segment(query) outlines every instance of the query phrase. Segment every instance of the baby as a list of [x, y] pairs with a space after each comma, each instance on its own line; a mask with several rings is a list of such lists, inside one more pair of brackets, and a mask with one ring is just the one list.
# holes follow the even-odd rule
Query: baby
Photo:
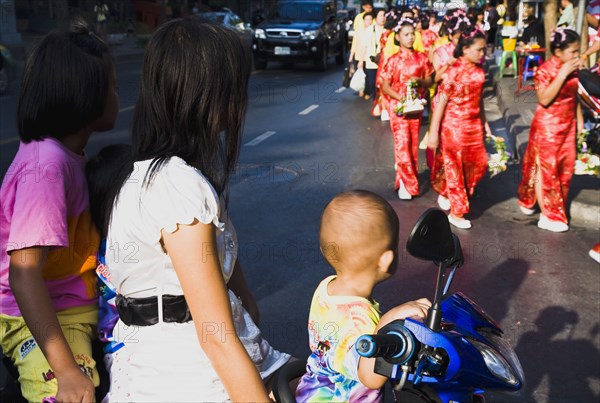
[[431, 303], [425, 298], [398, 306], [381, 316], [378, 304], [372, 298], [372, 291], [376, 285], [392, 276], [396, 270], [399, 232], [399, 219], [390, 204], [378, 195], [365, 190], [356, 190], [338, 194], [326, 207], [321, 218], [320, 235], [321, 251], [336, 273], [323, 280], [317, 288], [312, 299], [308, 325], [310, 346], [312, 353], [308, 359], [307, 371], [301, 379], [296, 392], [298, 402], [331, 401], [380, 401], [382, 397], [381, 388], [388, 379], [373, 372], [375, 360], [358, 356], [353, 345], [362, 334], [373, 334], [391, 321], [408, 317], [425, 317]]

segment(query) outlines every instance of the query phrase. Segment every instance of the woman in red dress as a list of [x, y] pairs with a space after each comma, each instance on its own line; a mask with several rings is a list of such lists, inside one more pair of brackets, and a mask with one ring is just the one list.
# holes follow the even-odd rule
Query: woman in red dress
[[419, 194], [417, 175], [418, 169], [417, 165], [419, 133], [422, 116], [422, 112], [398, 116], [394, 110], [397, 104], [403, 100], [407, 91], [407, 86], [410, 81], [416, 82], [419, 98], [425, 98], [425, 91], [433, 82], [433, 68], [426, 54], [413, 50], [415, 21], [409, 18], [401, 18], [394, 29], [395, 35], [394, 40], [399, 43], [400, 49], [397, 53], [390, 57], [382, 72], [382, 92], [389, 97], [388, 112], [390, 116], [390, 123], [394, 139], [395, 162], [396, 174], [395, 185], [400, 199], [407, 200]]
[[537, 227], [555, 232], [563, 232], [569, 229], [565, 208], [570, 182], [573, 174], [576, 155], [576, 131], [583, 131], [583, 117], [580, 104], [577, 99], [579, 56], [579, 36], [575, 31], [558, 27], [551, 37], [550, 48], [553, 56], [539, 67], [534, 78], [539, 103], [531, 124], [530, 135], [522, 166], [523, 177], [518, 189], [519, 205], [524, 214], [533, 215], [536, 201], [541, 211]]
[[469, 212], [469, 199], [473, 194], [476, 184], [484, 177], [488, 167], [488, 159], [484, 144], [484, 134], [492, 135], [485, 116], [482, 97], [485, 74], [480, 64], [486, 45], [485, 34], [472, 26], [462, 34], [454, 54], [456, 61], [447, 69], [447, 76], [453, 79], [444, 79], [438, 87], [438, 93], [428, 136], [428, 147], [433, 150], [437, 149], [440, 143], [443, 160], [442, 173], [447, 184], [441, 189], [432, 182], [433, 188], [450, 201], [450, 213], [448, 217], [451, 224], [459, 228], [467, 229], [471, 227], [471, 222], [463, 217]]

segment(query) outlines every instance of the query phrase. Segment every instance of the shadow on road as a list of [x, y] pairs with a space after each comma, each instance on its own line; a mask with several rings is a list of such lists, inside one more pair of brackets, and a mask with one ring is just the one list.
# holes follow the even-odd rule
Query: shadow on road
[[[598, 402], [600, 398], [597, 391], [591, 389], [589, 381], [600, 379], [600, 355], [598, 351], [590, 340], [598, 336], [600, 332], [600, 325], [596, 324], [590, 332], [589, 339], [574, 339], [573, 335], [579, 320], [578, 313], [560, 306], [551, 306], [544, 309], [535, 320], [535, 329], [525, 333], [520, 338], [516, 349], [526, 376], [525, 402], [532, 402], [544, 401], [550, 403], [573, 401], [584, 403]], [[536, 390], [545, 380], [549, 386], [548, 396], [536, 396]]]

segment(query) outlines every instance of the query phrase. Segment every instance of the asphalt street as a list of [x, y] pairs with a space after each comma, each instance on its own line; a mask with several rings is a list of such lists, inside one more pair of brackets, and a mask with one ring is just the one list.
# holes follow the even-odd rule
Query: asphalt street
[[[325, 204], [340, 191], [359, 188], [371, 190], [386, 198], [398, 213], [401, 225], [399, 268], [394, 277], [378, 286], [374, 295], [384, 311], [403, 302], [422, 297], [433, 298], [436, 270], [433, 264], [417, 260], [402, 251], [413, 224], [425, 209], [436, 206], [436, 194], [430, 189], [424, 155], [420, 162], [421, 195], [410, 201], [399, 201], [394, 191], [394, 167], [390, 124], [369, 116], [369, 104], [350, 90], [341, 88], [342, 67], [332, 65], [327, 72], [317, 72], [309, 65], [291, 68], [273, 63], [267, 70], [253, 73], [249, 90], [250, 98], [239, 165], [231, 186], [229, 210], [238, 233], [241, 263], [261, 310], [261, 329], [275, 347], [299, 357], [308, 356], [307, 320], [312, 293], [321, 279], [333, 273], [320, 254], [318, 243], [319, 218]], [[521, 166], [513, 165], [504, 173], [482, 181], [472, 202], [472, 230], [455, 230], [462, 243], [466, 262], [456, 276], [451, 290], [461, 291], [479, 303], [501, 326], [517, 351], [527, 378], [527, 389], [517, 394], [489, 393], [488, 402], [597, 402], [600, 395], [600, 268], [586, 253], [598, 239], [598, 230], [573, 221], [568, 233], [557, 234], [537, 229], [536, 219], [521, 215], [516, 204], [516, 193]], [[129, 124], [137, 93], [140, 61], [117, 64], [121, 106], [117, 126], [110, 132], [93, 134], [86, 150], [91, 156], [105, 145], [129, 141]], [[16, 87], [8, 95], [0, 98], [0, 168], [3, 176], [19, 144], [15, 128]], [[496, 135], [506, 136], [506, 130], [491, 87], [486, 89], [486, 112]]]

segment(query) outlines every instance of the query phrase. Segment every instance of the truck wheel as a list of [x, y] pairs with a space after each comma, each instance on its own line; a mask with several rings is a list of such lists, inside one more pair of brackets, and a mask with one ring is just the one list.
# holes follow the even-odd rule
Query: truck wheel
[[264, 59], [255, 59], [254, 62], [254, 66], [256, 70], [262, 70], [266, 69], [268, 60]]
[[315, 61], [315, 63], [317, 70], [321, 71], [325, 71], [327, 70], [328, 60], [328, 52], [326, 47], [324, 47], [321, 54]]

